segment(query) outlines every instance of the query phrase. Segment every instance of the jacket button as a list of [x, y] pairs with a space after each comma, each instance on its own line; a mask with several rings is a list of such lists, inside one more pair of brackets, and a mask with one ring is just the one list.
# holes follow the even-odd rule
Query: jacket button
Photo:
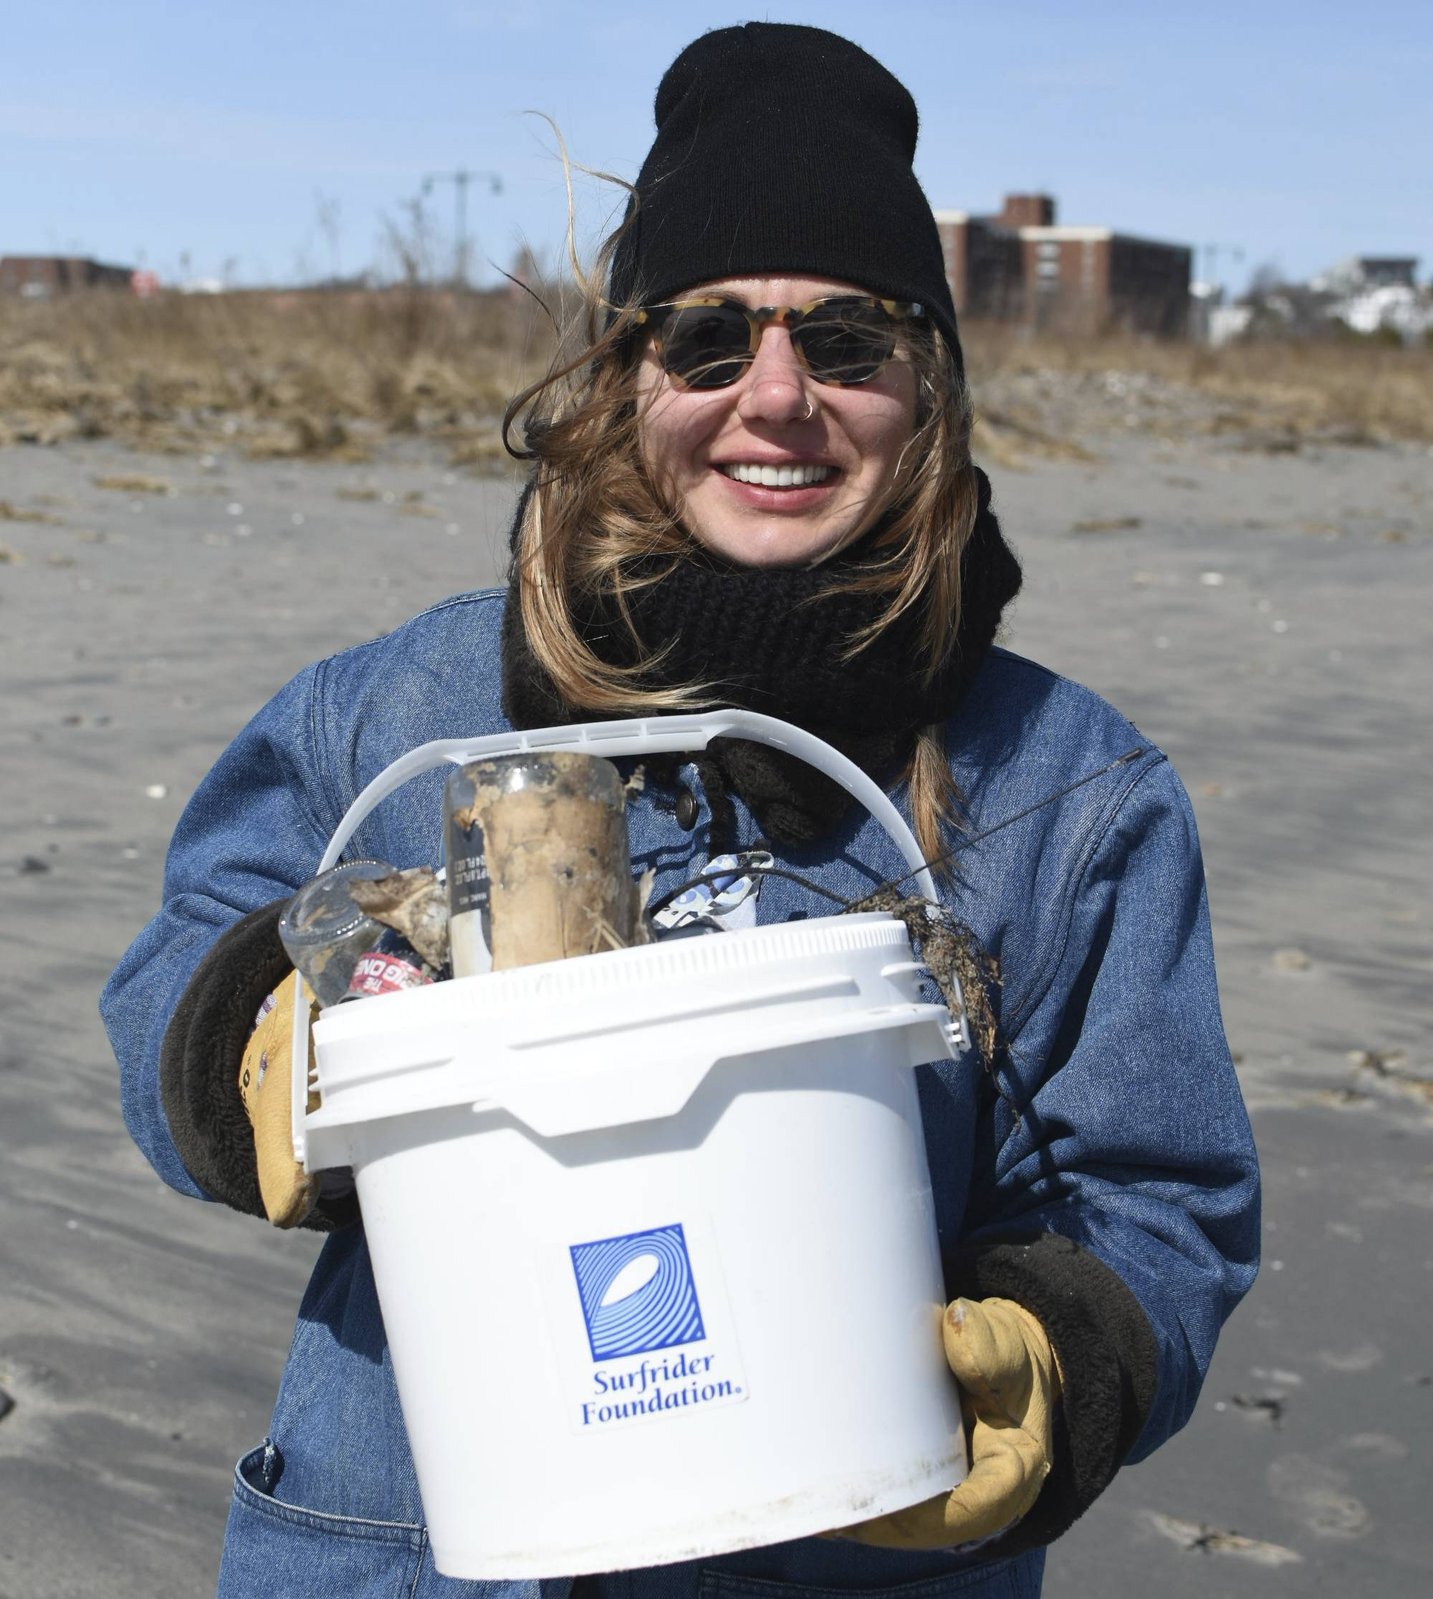
[[687, 787], [681, 787], [677, 794], [675, 815], [678, 823], [684, 830], [692, 830], [696, 827], [699, 817], [699, 806], [695, 796]]

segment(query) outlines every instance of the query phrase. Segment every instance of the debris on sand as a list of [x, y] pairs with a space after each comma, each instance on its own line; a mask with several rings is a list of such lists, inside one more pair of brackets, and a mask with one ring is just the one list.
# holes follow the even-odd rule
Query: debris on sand
[[1274, 950], [1272, 957], [1272, 964], [1276, 970], [1286, 972], [1301, 972], [1309, 970], [1312, 964], [1311, 957], [1304, 951], [1296, 947], [1286, 947]]
[[0, 521], [8, 521], [24, 523], [34, 523], [55, 525], [60, 523], [62, 519], [45, 511], [16, 506], [5, 500], [0, 500]]
[[972, 446], [977, 457], [1003, 467], [1019, 470], [1028, 464], [1029, 459], [1093, 461], [1098, 459], [1093, 452], [1065, 433], [1042, 426], [1037, 411], [1027, 406], [999, 409], [983, 404], [974, 424]]
[[1071, 531], [1075, 533], [1102, 533], [1134, 530], [1142, 526], [1142, 518], [1135, 516], [1121, 516], [1106, 518], [1090, 518], [1078, 520], [1072, 524]]
[[1267, 1420], [1271, 1425], [1278, 1427], [1281, 1423], [1285, 1407], [1285, 1400], [1280, 1396], [1269, 1394], [1233, 1394], [1230, 1401], [1236, 1408], [1250, 1414]]
[[1433, 1077], [1415, 1072], [1408, 1068], [1406, 1052], [1397, 1049], [1382, 1051], [1364, 1049], [1350, 1052], [1348, 1058], [1355, 1071], [1372, 1077], [1385, 1087], [1433, 1105]]
[[94, 482], [97, 487], [130, 494], [147, 494], [159, 496], [173, 496], [176, 492], [174, 486], [166, 479], [146, 474], [125, 473], [95, 477]]
[[1302, 1558], [1296, 1551], [1276, 1544], [1251, 1538], [1233, 1531], [1220, 1530], [1203, 1523], [1191, 1522], [1156, 1512], [1148, 1512], [1148, 1519], [1156, 1530], [1179, 1545], [1186, 1552], [1232, 1555], [1265, 1566], [1277, 1566], [1301, 1562]]

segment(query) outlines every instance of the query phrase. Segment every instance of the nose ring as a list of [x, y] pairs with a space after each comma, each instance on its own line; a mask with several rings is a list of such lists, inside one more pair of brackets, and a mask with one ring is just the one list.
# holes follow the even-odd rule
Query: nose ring
[[809, 420], [814, 416], [815, 409], [813, 401], [808, 397], [806, 406], [806, 410], [800, 420], [804, 421]]

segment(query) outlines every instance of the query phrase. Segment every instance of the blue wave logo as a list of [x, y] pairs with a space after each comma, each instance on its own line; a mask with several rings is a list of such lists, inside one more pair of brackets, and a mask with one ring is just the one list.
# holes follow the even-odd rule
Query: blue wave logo
[[704, 1339], [706, 1335], [681, 1224], [667, 1226], [569, 1247], [593, 1359], [599, 1361], [641, 1354]]

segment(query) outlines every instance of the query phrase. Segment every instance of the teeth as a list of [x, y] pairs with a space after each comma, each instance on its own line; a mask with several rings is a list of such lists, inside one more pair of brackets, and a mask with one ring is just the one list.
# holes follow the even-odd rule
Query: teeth
[[740, 463], [723, 465], [720, 469], [729, 477], [739, 482], [768, 487], [800, 487], [822, 482], [830, 475], [832, 468], [825, 465], [788, 465], [776, 466]]

